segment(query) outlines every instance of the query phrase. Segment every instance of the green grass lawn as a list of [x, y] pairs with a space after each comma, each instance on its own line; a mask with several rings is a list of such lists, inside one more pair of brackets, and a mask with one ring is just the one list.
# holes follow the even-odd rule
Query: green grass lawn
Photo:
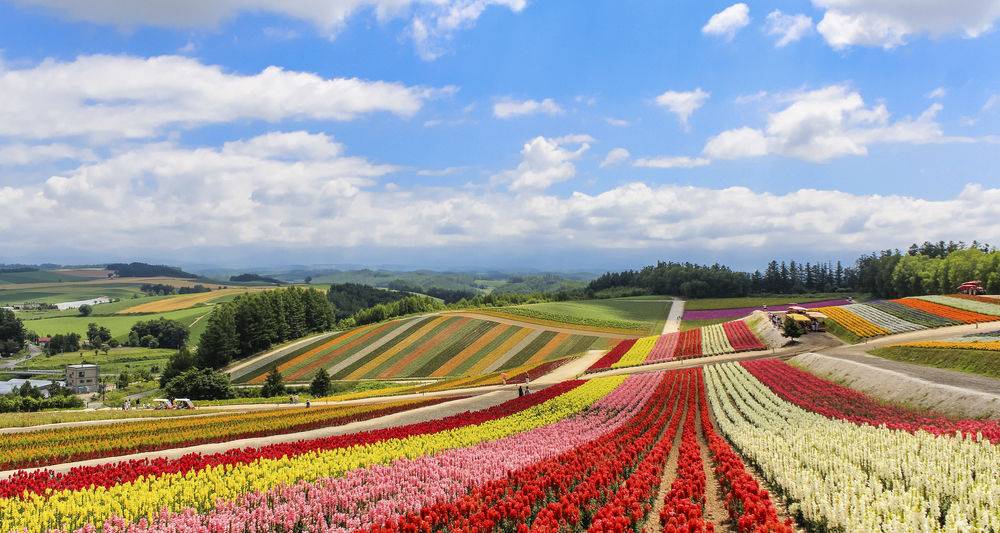
[[682, 320], [680, 326], [680, 331], [686, 331], [710, 325], [719, 324], [733, 320], [732, 318], [721, 318], [717, 319], [693, 320]]
[[79, 281], [94, 278], [89, 278], [77, 276], [73, 276], [58, 272], [51, 271], [39, 270], [40, 271], [20, 272], [6, 272], [0, 273], [0, 284], [48, 283], [53, 282], [66, 282]]
[[865, 339], [844, 328], [838, 323], [831, 319], [829, 319], [824, 321], [826, 331], [848, 344], [855, 344], [863, 342]]
[[853, 297], [857, 301], [865, 300], [857, 294], [843, 293], [818, 293], [816, 294], [802, 294], [761, 296], [730, 298], [716, 298], [694, 299], [686, 301], [685, 310], [706, 310], [751, 307], [759, 307], [765, 305], [778, 305], [792, 303], [804, 303], [815, 301]]
[[108, 354], [99, 351], [96, 356], [93, 350], [84, 350], [82, 356], [80, 352], [63, 353], [50, 356], [40, 355], [22, 363], [15, 368], [21, 369], [42, 370], [52, 369], [62, 371], [67, 364], [78, 364], [82, 362], [93, 363], [100, 365], [101, 374], [117, 374], [124, 370], [131, 372], [156, 366], [162, 371], [168, 359], [176, 351], [171, 349], [155, 349], [132, 347], [121, 347], [109, 350]]
[[514, 307], [537, 312], [542, 316], [550, 316], [566, 323], [598, 326], [604, 324], [610, 327], [621, 327], [634, 330], [636, 326], [650, 333], [661, 331], [669, 310], [670, 303], [663, 297], [655, 299], [632, 298], [585, 300], [531, 304]]
[[206, 325], [206, 320], [197, 320], [212, 310], [212, 306], [203, 306], [181, 310], [162, 313], [139, 315], [119, 315], [83, 317], [79, 315], [31, 320], [24, 320], [24, 327], [43, 336], [48, 336], [61, 333], [76, 332], [84, 336], [86, 332], [88, 324], [92, 322], [110, 329], [114, 338], [125, 340], [131, 328], [138, 321], [153, 320], [163, 317], [178, 321], [192, 329], [188, 344], [196, 344]]
[[138, 284], [121, 283], [91, 284], [72, 283], [68, 282], [62, 285], [34, 288], [20, 288], [0, 289], [0, 304], [21, 303], [32, 301], [50, 303], [85, 300], [103, 296], [125, 300], [132, 298], [135, 294], [141, 294]]
[[904, 362], [976, 374], [994, 378], [1000, 379], [1000, 352], [984, 350], [960, 349], [926, 348], [906, 346], [891, 346], [870, 351], [871, 354], [888, 359]]

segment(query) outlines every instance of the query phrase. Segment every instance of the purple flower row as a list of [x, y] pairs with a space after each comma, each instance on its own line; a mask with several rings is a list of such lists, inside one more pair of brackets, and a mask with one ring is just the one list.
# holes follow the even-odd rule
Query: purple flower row
[[[762, 310], [764, 307], [743, 307], [739, 308], [718, 309], [704, 310], [693, 310], [685, 311], [682, 316], [683, 320], [737, 319], [747, 316], [756, 310]], [[829, 306], [845, 305], [851, 303], [848, 299], [832, 299], [798, 304], [793, 303], [770, 306], [766, 307], [768, 311], [785, 311], [791, 306], [800, 306], [806, 308], [813, 308]]]

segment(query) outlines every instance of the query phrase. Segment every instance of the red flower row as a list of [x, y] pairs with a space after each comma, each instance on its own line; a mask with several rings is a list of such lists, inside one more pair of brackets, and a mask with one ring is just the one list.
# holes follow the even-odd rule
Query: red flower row
[[913, 432], [920, 430], [937, 435], [952, 435], [959, 433], [974, 436], [980, 434], [992, 442], [1000, 442], [1000, 423], [995, 420], [953, 420], [941, 416], [927, 415], [919, 412], [885, 404], [860, 392], [820, 378], [774, 359], [747, 361], [741, 363], [748, 371], [782, 398], [802, 408], [832, 418], [876, 426], [884, 425], [889, 428]]
[[737, 352], [743, 351], [760, 350], [768, 349], [750, 329], [745, 321], [740, 320], [723, 323], [723, 328], [730, 343]]
[[[650, 511], [660, 485], [666, 458], [672, 447], [674, 437], [680, 424], [682, 411], [679, 402], [672, 410], [670, 423], [652, 449], [645, 457], [633, 473], [618, 490], [612, 499], [597, 512], [588, 531], [592, 533], [620, 533], [637, 530], [639, 523], [643, 521]], [[693, 373], [689, 371], [685, 373], [684, 391], [680, 395], [681, 400], [690, 396]]]
[[610, 350], [596, 362], [588, 368], [587, 372], [591, 372], [609, 369], [614, 363], [618, 362], [625, 353], [636, 343], [637, 339], [628, 339], [620, 342]]
[[703, 433], [705, 437], [715, 465], [715, 474], [725, 492], [725, 500], [727, 509], [731, 518], [741, 532], [755, 532], [762, 531], [782, 533], [792, 533], [794, 529], [790, 518], [783, 523], [779, 518], [768, 491], [760, 486], [754, 477], [748, 473], [742, 460], [726, 440], [716, 433], [711, 419], [703, 382], [699, 379], [700, 413]]
[[674, 356], [675, 359], [683, 359], [695, 357], [699, 357], [703, 355], [702, 348], [702, 337], [700, 328], [697, 328], [681, 332]]
[[599, 511], [600, 503], [606, 501], [614, 488], [621, 485], [630, 472], [638, 470], [636, 466], [649, 456], [673, 412], [673, 407], [681, 393], [679, 383], [680, 371], [666, 374], [651, 398], [634, 417], [603, 436], [558, 456], [512, 473], [505, 479], [494, 481], [476, 488], [467, 495], [454, 501], [439, 503], [372, 529], [376, 533], [447, 530], [452, 531], [556, 531], [586, 528]]
[[192, 453], [176, 459], [133, 460], [76, 468], [64, 473], [55, 473], [48, 470], [22, 471], [0, 481], [0, 497], [15, 497], [27, 493], [44, 494], [46, 490], [73, 490], [93, 486], [107, 487], [134, 480], [141, 476], [147, 477], [173, 473], [193, 471], [215, 466], [248, 463], [258, 459], [276, 459], [285, 456], [294, 456], [316, 450], [324, 450], [370, 444], [384, 440], [404, 438], [422, 434], [433, 433], [502, 418], [544, 402], [579, 386], [584, 381], [567, 381], [547, 388], [536, 393], [517, 398], [484, 410], [462, 413], [440, 419], [402, 426], [323, 438], [274, 444], [259, 448], [230, 449], [224, 452], [207, 455]]
[[[702, 515], [705, 498], [706, 478], [696, 431], [697, 394], [691, 394], [688, 398], [686, 415], [681, 439], [676, 476], [666, 497], [659, 518], [664, 531], [668, 533], [714, 531], [714, 525], [703, 519]], [[697, 382], [700, 389], [701, 375], [699, 371]]]

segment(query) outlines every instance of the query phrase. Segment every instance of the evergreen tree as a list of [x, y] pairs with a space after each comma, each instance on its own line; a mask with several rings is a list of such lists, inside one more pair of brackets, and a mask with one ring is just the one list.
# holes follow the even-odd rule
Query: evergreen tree
[[160, 387], [165, 388], [168, 383], [175, 377], [195, 367], [195, 358], [190, 352], [186, 346], [182, 346], [176, 353], [171, 356], [159, 379]]
[[332, 386], [330, 375], [325, 369], [322, 368], [318, 370], [310, 384], [310, 393], [315, 397], [321, 397], [329, 394], [331, 390]]
[[239, 357], [239, 339], [232, 304], [223, 304], [216, 307], [208, 318], [209, 322], [200, 339], [197, 351], [198, 364], [202, 367], [221, 368], [233, 360]]
[[261, 390], [261, 395], [264, 397], [274, 397], [285, 393], [285, 388], [282, 375], [275, 366], [267, 376], [264, 384]]

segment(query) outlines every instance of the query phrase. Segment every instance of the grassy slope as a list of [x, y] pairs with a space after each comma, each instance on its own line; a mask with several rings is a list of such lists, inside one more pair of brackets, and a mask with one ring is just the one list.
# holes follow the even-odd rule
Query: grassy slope
[[862, 300], [859, 295], [847, 293], [821, 293], [817, 294], [803, 294], [744, 297], [736, 298], [717, 298], [695, 299], [686, 301], [685, 310], [704, 310], [749, 307], [758, 307], [764, 305], [778, 305], [792, 303], [804, 303], [830, 299], [845, 298], [851, 295], [857, 302]]
[[579, 324], [586, 325], [591, 321], [639, 323], [650, 333], [661, 331], [669, 310], [669, 304], [663, 297], [659, 299], [625, 298], [615, 299], [587, 300], [531, 304], [515, 307], [533, 310], [558, 317], [568, 324]]
[[829, 333], [835, 336], [844, 342], [850, 344], [856, 344], [864, 341], [863, 338], [844, 328], [834, 320], [830, 319], [825, 321], [825, 330]]
[[[80, 315], [24, 321], [25, 328], [41, 335], [75, 332], [85, 336], [88, 324], [92, 322], [109, 328], [115, 338], [122, 340], [126, 338], [131, 327], [138, 321], [153, 320], [163, 317], [179, 321], [186, 326], [190, 326], [195, 320], [211, 311], [212, 307], [206, 306], [164, 313], [140, 315], [121, 315], [81, 317]], [[189, 344], [195, 344], [204, 326], [201, 319], [195, 326], [189, 340]]]
[[122, 347], [111, 349], [106, 355], [100, 351], [96, 356], [92, 350], [84, 350], [82, 357], [79, 352], [62, 353], [51, 356], [39, 355], [17, 366], [20, 369], [51, 369], [62, 370], [66, 365], [84, 362], [100, 364], [101, 374], [117, 374], [125, 368], [131, 372], [157, 365], [161, 371], [175, 350]]
[[894, 346], [872, 350], [868, 353], [881, 357], [898, 361], [976, 374], [1000, 379], [1000, 352], [983, 350], [926, 348], [903, 346]]
[[56, 303], [90, 299], [102, 296], [107, 296], [113, 298], [128, 299], [139, 293], [138, 285], [119, 283], [97, 284], [66, 283], [55, 286], [49, 286], [33, 288], [15, 288], [0, 289], [0, 303], [20, 303], [32, 301], [51, 303]]
[[720, 324], [735, 319], [729, 318], [722, 318], [718, 319], [694, 320], [682, 320], [680, 327], [680, 331], [685, 331], [716, 324]]

